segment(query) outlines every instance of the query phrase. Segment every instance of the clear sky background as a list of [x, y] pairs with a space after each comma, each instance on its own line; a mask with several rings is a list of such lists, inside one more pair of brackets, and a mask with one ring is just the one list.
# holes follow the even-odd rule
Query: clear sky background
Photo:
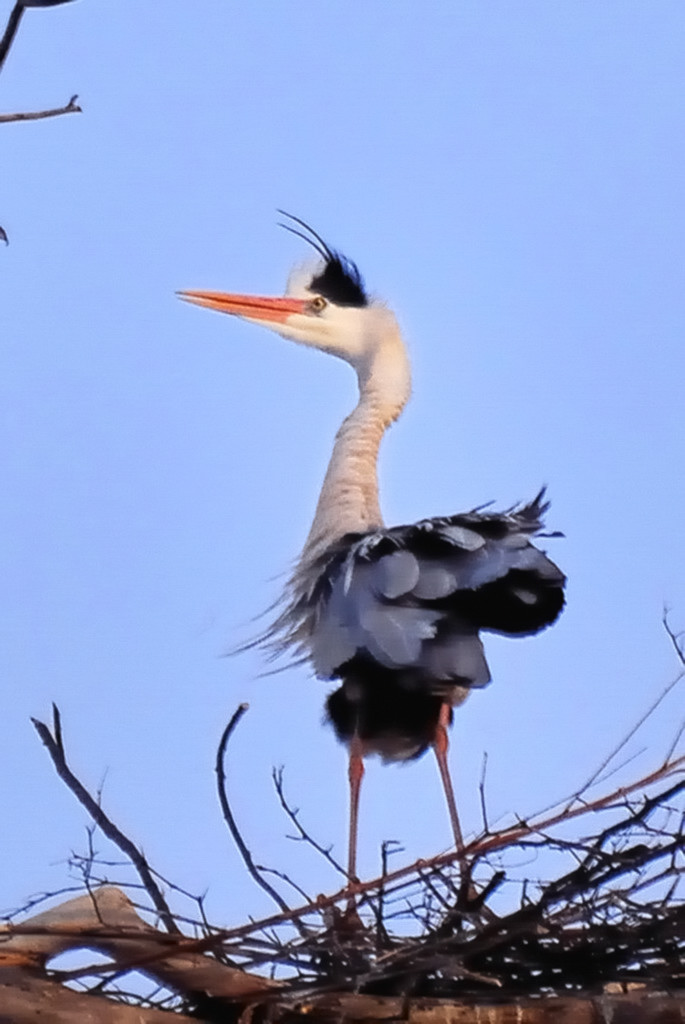
[[[56, 777], [28, 719], [61, 707], [70, 761], [119, 823], [168, 877], [194, 891], [208, 889], [211, 917], [228, 925], [271, 908], [247, 878], [219, 816], [212, 766], [221, 729], [239, 701], [252, 706], [230, 748], [231, 794], [246, 840], [259, 861], [287, 870], [313, 893], [334, 889], [338, 881], [311, 853], [291, 843], [269, 779], [272, 765], [285, 765], [287, 789], [312, 831], [344, 858], [347, 808], [345, 752], [320, 722], [327, 688], [301, 668], [263, 679], [259, 653], [221, 657], [259, 627], [251, 620], [272, 602], [307, 533], [335, 430], [355, 401], [355, 377], [343, 364], [236, 321], [180, 304], [174, 290], [200, 287], [279, 294], [292, 264], [309, 255], [304, 245], [276, 226], [278, 206], [301, 216], [358, 263], [371, 290], [388, 300], [403, 324], [414, 365], [414, 399], [382, 446], [381, 493], [389, 524], [463, 510], [493, 499], [503, 508], [547, 485], [553, 504], [548, 523], [566, 534], [547, 548], [569, 576], [568, 608], [556, 627], [531, 641], [486, 640], [494, 682], [457, 713], [451, 755], [465, 831], [480, 828], [478, 785], [485, 750], [490, 818], [529, 814], [576, 789], [678, 670], [660, 619], [666, 602], [675, 629], [685, 627], [685, 352], [685, 8], [680, 0], [516, 0], [270, 2], [83, 0], [63, 7], [28, 11], [0, 81], [2, 111], [56, 107], [78, 92], [84, 113], [48, 121], [0, 126], [0, 220], [12, 243], [0, 249], [0, 413], [2, 425], [0, 724], [1, 906], [14, 907], [31, 893], [65, 884], [69, 851], [85, 849], [85, 814]], [[375, 875], [381, 839], [401, 840], [406, 861], [448, 848], [451, 834], [434, 763], [428, 757], [404, 768], [369, 765], [362, 805], [360, 871]], [[684, 711], [680, 688], [629, 747], [632, 774], [659, 764]]]

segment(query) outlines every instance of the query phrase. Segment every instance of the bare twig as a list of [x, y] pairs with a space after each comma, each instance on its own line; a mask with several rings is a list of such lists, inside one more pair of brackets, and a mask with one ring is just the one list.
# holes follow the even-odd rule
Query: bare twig
[[[683, 673], [679, 673], [662, 691], [631, 728], [618, 744], [601, 763], [591, 776], [587, 779], [580, 789], [578, 795], [587, 791], [616, 756], [626, 745], [663, 702], [668, 695], [683, 678]], [[669, 626], [665, 623], [667, 631]], [[572, 800], [569, 806], [574, 802]]]
[[296, 891], [300, 897], [307, 902], [311, 902], [311, 896], [296, 882], [288, 876], [285, 872], [262, 865], [256, 865], [257, 869], [261, 872], [272, 875], [280, 879]]
[[98, 803], [85, 788], [68, 766], [62, 738], [60, 710], [53, 703], [53, 732], [43, 723], [33, 718], [32, 722], [50, 755], [58, 775], [85, 808], [97, 826], [129, 859], [137, 871], [142, 882], [165, 927], [170, 934], [180, 934], [180, 930], [143, 854], [135, 845], [109, 818]]
[[298, 831], [299, 836], [289, 837], [297, 841], [302, 841], [313, 847], [333, 868], [345, 878], [347, 878], [347, 873], [344, 867], [337, 862], [330, 852], [330, 847], [324, 847], [313, 838], [301, 824], [298, 816], [299, 808], [292, 808], [287, 801], [284, 791], [283, 774], [283, 768], [272, 769], [272, 777], [279, 800], [284, 811]]
[[78, 95], [76, 94], [72, 96], [67, 104], [61, 107], [48, 109], [37, 111], [21, 112], [6, 114], [0, 114], [0, 124], [5, 123], [28, 121], [50, 118], [72, 113], [81, 113], [82, 109], [76, 102]]
[[384, 911], [385, 888], [384, 881], [388, 871], [389, 857], [394, 853], [400, 852], [403, 849], [397, 840], [383, 840], [381, 844], [381, 870], [380, 883], [378, 887], [378, 898], [376, 910], [376, 919], [377, 945], [379, 949], [385, 948], [388, 944], [389, 938], [385, 925], [384, 916]]
[[[17, 0], [9, 16], [5, 30], [0, 41], [0, 74], [3, 69], [8, 54], [16, 36], [25, 9], [32, 7], [42, 7], [55, 6], [66, 3], [72, 0]], [[0, 114], [0, 124], [14, 122], [35, 120], [54, 117], [70, 113], [81, 112], [81, 108], [76, 102], [79, 96], [73, 95], [65, 106], [37, 111], [6, 114]], [[6, 231], [0, 225], [0, 240], [7, 245], [9, 241]]]
[[669, 611], [665, 607], [662, 619], [663, 625], [670, 640], [678, 659], [685, 669], [685, 648], [684, 644], [685, 638], [685, 633], [675, 633], [671, 627], [668, 619]]
[[483, 830], [485, 834], [489, 833], [490, 829], [487, 810], [485, 790], [486, 784], [486, 777], [488, 758], [487, 750], [483, 755], [481, 775], [479, 786], [479, 792], [483, 825]]
[[[247, 869], [250, 875], [257, 883], [273, 900], [285, 915], [291, 914], [291, 910], [287, 903], [262, 875], [243, 839], [230, 807], [226, 790], [226, 776], [224, 766], [224, 762], [227, 745], [231, 735], [250, 705], [246, 703], [242, 703], [237, 709], [231, 718], [223, 732], [218, 747], [215, 768], [217, 779], [217, 789], [223, 817]], [[304, 932], [304, 928], [297, 922]]]
[[672, 742], [667, 753], [667, 760], [670, 760], [678, 747], [685, 731], [685, 720], [684, 718], [675, 734]]

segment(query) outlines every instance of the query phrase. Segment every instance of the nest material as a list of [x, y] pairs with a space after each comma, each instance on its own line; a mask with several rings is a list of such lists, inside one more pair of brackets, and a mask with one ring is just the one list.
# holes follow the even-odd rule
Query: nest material
[[[462, 866], [453, 855], [418, 864], [360, 887], [353, 909], [343, 912], [319, 907], [300, 917], [306, 933], [265, 943], [268, 925], [226, 945], [232, 958], [242, 952], [246, 967], [265, 966], [287, 968], [292, 993], [334, 988], [362, 993], [451, 999], [488, 994], [497, 998], [601, 991], [609, 984], [647, 984], [674, 990], [685, 988], [685, 839], [683, 833], [685, 777], [685, 758], [679, 758], [627, 789], [588, 803], [575, 800], [537, 822], [524, 823], [497, 833], [484, 833], [468, 845]], [[528, 878], [517, 882], [520, 861], [532, 859], [553, 873], [545, 880]], [[602, 817], [611, 821], [585, 838], [569, 838], [569, 833]], [[259, 949], [250, 942], [261, 932]], [[321, 929], [322, 915], [329, 926]]]
[[[516, 1011], [517, 1024], [541, 1024], [540, 1005], [560, 1020], [621, 1022], [625, 998], [641, 1012], [630, 1021], [680, 1022], [685, 1004], [685, 754], [674, 753], [682, 728], [664, 762], [652, 772], [599, 796], [597, 779], [626, 743], [625, 739], [577, 794], [558, 806], [494, 832], [488, 825], [482, 788], [483, 829], [460, 853], [445, 854], [390, 871], [391, 844], [383, 844], [381, 877], [313, 900], [280, 870], [258, 868], [241, 835], [228, 801], [224, 763], [228, 739], [246, 707], [241, 705], [224, 732], [217, 756], [217, 779], [223, 815], [250, 874], [278, 906], [277, 914], [227, 930], [210, 924], [203, 902], [163, 879], [75, 775], [67, 763], [59, 711], [54, 707], [52, 727], [34, 722], [59, 775], [92, 817], [88, 852], [70, 860], [87, 894], [20, 922], [11, 914], [0, 941], [0, 985], [3, 1013], [15, 998], [29, 1002], [36, 984], [50, 986], [50, 1006], [67, 999], [65, 1020], [75, 1015], [73, 984], [107, 1007], [138, 1008], [137, 1024], [157, 1024], [166, 1018], [209, 1021], [342, 1021], [403, 1020], [425, 1024], [472, 1019], [474, 1010]], [[122, 852], [137, 881], [110, 878], [114, 860], [100, 861], [92, 845], [95, 826]], [[310, 835], [285, 797], [281, 772], [273, 773], [279, 801], [299, 836], [346, 878], [330, 852]], [[103, 952], [109, 961], [60, 972], [48, 968], [49, 960], [60, 952], [79, 949]], [[293, 908], [275, 886], [279, 879], [300, 892], [303, 904]], [[27, 1012], [8, 1019], [32, 1021], [43, 990]], [[21, 910], [31, 912], [52, 893], [34, 899]], [[154, 990], [141, 992], [140, 976], [153, 980]], [[653, 711], [685, 673], [679, 674], [653, 706]], [[509, 1024], [506, 1014], [490, 1024]], [[683, 651], [672, 636], [682, 666]]]
[[[618, 991], [668, 994], [678, 1021], [685, 999], [685, 836], [685, 759], [682, 755], [622, 790], [591, 800], [578, 798], [535, 819], [498, 832], [485, 831], [467, 846], [462, 864], [451, 853], [392, 872], [385, 870], [380, 878], [231, 930], [212, 928], [205, 919], [195, 921], [195, 937], [189, 937], [189, 917], [175, 917], [175, 930], [162, 931], [143, 921], [133, 903], [118, 888], [91, 889], [101, 879], [93, 852], [73, 862], [89, 875], [90, 893], [19, 925], [10, 924], [0, 945], [0, 961], [40, 970], [51, 956], [66, 949], [96, 948], [111, 960], [65, 973], [44, 971], [56, 983], [67, 980], [125, 1004], [227, 1024], [249, 1008], [263, 1007], [255, 1020], [402, 1020], [457, 1020], [455, 1007], [515, 1006], [522, 1021], [530, 1019], [520, 1008], [551, 999], [560, 1014], [568, 997], [596, 1000]], [[141, 972], [155, 980], [155, 991], [142, 997], [124, 983], [128, 974]], [[546, 880], [519, 877], [522, 861], [546, 868]], [[440, 1016], [448, 1005], [453, 1016]]]

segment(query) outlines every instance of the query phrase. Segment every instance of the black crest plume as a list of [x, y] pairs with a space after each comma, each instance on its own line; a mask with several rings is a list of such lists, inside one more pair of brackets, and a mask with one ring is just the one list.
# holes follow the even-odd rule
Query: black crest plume
[[330, 248], [317, 233], [301, 219], [282, 210], [277, 211], [285, 217], [294, 222], [299, 228], [289, 224], [280, 223], [283, 228], [299, 237], [317, 251], [324, 261], [325, 265], [323, 271], [312, 279], [310, 289], [336, 305], [345, 306], [366, 307], [369, 301], [361, 274], [356, 264], [337, 251]]

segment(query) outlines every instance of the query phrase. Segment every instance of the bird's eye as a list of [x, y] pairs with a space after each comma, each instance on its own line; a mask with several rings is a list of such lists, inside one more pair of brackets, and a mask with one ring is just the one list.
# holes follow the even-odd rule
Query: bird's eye
[[311, 311], [318, 313], [322, 312], [327, 306], [327, 300], [321, 296], [315, 296], [308, 305]]

